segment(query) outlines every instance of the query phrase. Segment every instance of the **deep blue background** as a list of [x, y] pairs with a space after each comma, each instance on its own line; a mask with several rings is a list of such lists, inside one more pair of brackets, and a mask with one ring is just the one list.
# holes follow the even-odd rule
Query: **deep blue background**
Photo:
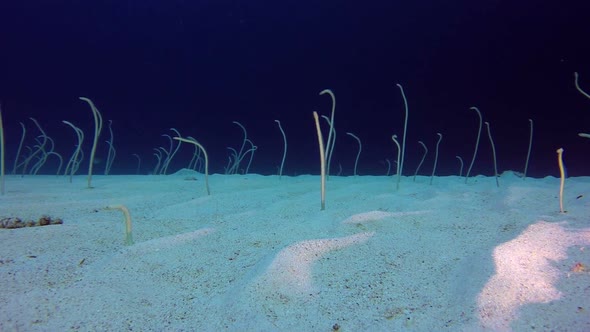
[[[354, 132], [363, 142], [359, 174], [385, 174], [385, 157], [393, 161], [397, 154], [390, 135], [403, 136], [404, 105], [396, 83], [404, 85], [410, 109], [404, 174], [412, 174], [423, 152], [417, 141], [422, 139], [431, 151], [421, 173], [431, 174], [437, 131], [443, 134], [437, 173], [442, 175], [458, 173], [457, 155], [462, 156], [466, 163], [470, 160], [477, 131], [477, 116], [469, 107], [478, 106], [491, 126], [497, 148], [499, 172], [508, 169], [522, 171], [528, 143], [530, 117], [535, 121], [535, 138], [529, 172], [532, 176], [558, 175], [555, 150], [562, 146], [569, 175], [590, 175], [590, 140], [577, 137], [578, 132], [590, 132], [590, 101], [574, 90], [573, 71], [580, 72], [580, 84], [590, 92], [590, 1], [465, 1], [222, 1], [139, 0], [135, 1], [34, 1], [3, 1], [0, 5], [0, 96], [7, 136], [7, 164], [10, 172], [21, 132], [19, 121], [28, 126], [26, 145], [34, 145], [33, 136], [39, 134], [28, 117], [35, 117], [56, 142], [56, 150], [68, 158], [75, 144], [73, 131], [60, 122], [67, 119], [86, 130], [85, 151], [89, 151], [93, 128], [92, 112], [77, 97], [91, 97], [106, 119], [98, 156], [106, 158], [107, 120], [112, 120], [117, 154], [112, 173], [134, 173], [136, 160], [130, 154], [137, 153], [143, 157], [142, 173], [148, 173], [156, 163], [151, 149], [169, 144], [162, 134], [171, 134], [169, 127], [176, 127], [183, 135], [196, 137], [208, 150], [213, 172], [223, 172], [229, 153], [226, 147], [240, 148], [242, 132], [232, 121], [242, 122], [257, 148], [251, 172], [275, 174], [282, 155], [282, 138], [274, 120], [281, 120], [290, 144], [284, 174], [319, 173], [319, 158], [312, 110], [328, 116], [331, 108], [330, 97], [317, 95], [322, 89], [331, 88], [337, 97], [336, 121], [337, 139], [333, 162], [333, 173], [341, 163], [344, 174], [351, 174], [358, 145], [345, 132]], [[492, 174], [491, 149], [484, 129], [474, 173]], [[173, 171], [187, 165], [193, 149], [184, 146], [169, 169]], [[51, 160], [41, 172], [50, 173], [57, 163]]]

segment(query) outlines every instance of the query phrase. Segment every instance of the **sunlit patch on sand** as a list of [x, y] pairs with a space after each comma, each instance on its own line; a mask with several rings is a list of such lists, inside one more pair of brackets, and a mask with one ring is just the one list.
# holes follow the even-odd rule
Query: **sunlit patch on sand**
[[430, 211], [419, 211], [397, 212], [373, 211], [356, 214], [346, 219], [341, 223], [350, 223], [355, 224], [381, 220], [387, 218], [397, 217], [401, 217], [409, 215], [416, 215], [428, 213]]
[[214, 228], [205, 228], [194, 231], [175, 235], [158, 238], [138, 243], [134, 245], [127, 248], [127, 254], [144, 254], [150, 252], [154, 252], [174, 247], [175, 246], [184, 244], [188, 242], [193, 241], [200, 237], [208, 235], [214, 232]]
[[519, 308], [524, 305], [534, 303], [545, 303], [559, 299], [563, 294], [554, 286], [560, 276], [560, 272], [557, 268], [555, 262], [567, 258], [567, 248], [576, 245], [590, 244], [590, 229], [569, 231], [564, 228], [565, 223], [549, 223], [542, 220], [524, 229], [523, 233], [516, 238], [496, 247], [493, 252], [496, 274], [490, 278], [478, 296], [478, 308], [482, 327], [493, 330], [510, 330], [510, 324], [518, 315]]
[[320, 239], [301, 241], [287, 247], [279, 252], [270, 264], [259, 283], [261, 285], [269, 291], [276, 292], [287, 295], [295, 295], [313, 292], [313, 287], [312, 264], [328, 252], [350, 246], [356, 244], [363, 243], [373, 236], [375, 232], [367, 232], [339, 238]]

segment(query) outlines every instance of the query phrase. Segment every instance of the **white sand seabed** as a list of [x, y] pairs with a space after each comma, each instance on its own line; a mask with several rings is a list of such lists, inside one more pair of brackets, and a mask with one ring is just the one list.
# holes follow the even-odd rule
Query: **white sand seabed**
[[[431, 186], [427, 177], [403, 178], [398, 192], [393, 178], [372, 176], [329, 178], [325, 211], [320, 211], [319, 176], [282, 177], [253, 175], [210, 176], [211, 195], [207, 197], [202, 174], [183, 171], [169, 176], [93, 176], [94, 189], [86, 189], [86, 176], [76, 176], [72, 184], [62, 176], [7, 176], [5, 196], [0, 196], [0, 216], [37, 220], [43, 214], [64, 219], [64, 225], [0, 230], [0, 331], [333, 331], [335, 323], [343, 331], [521, 331], [525, 330], [590, 331], [590, 177], [569, 178], [566, 183], [564, 204], [568, 213], [559, 214], [558, 178], [521, 179], [509, 172], [504, 174], [497, 189], [493, 177], [472, 177], [467, 184], [459, 177], [438, 177]], [[105, 210], [106, 205], [123, 204], [129, 208], [133, 222], [133, 245], [124, 246], [124, 220], [120, 211]]]

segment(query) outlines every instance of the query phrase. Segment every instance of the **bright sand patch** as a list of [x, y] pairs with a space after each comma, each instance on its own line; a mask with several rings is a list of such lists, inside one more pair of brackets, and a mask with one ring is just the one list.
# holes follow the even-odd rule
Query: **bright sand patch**
[[564, 275], [554, 264], [567, 258], [567, 249], [573, 245], [583, 246], [590, 245], [590, 228], [579, 230], [567, 230], [564, 223], [552, 223], [541, 221], [526, 228], [523, 233], [514, 239], [498, 246], [494, 249], [493, 256], [496, 268], [496, 272], [485, 285], [478, 298], [478, 305], [482, 327], [498, 331], [510, 330], [510, 324], [517, 318], [519, 308], [528, 304], [539, 303], [546, 303], [560, 299], [562, 295], [556, 284], [560, 277]]
[[353, 245], [365, 242], [374, 235], [374, 232], [366, 232], [345, 237], [337, 238], [309, 240], [299, 242], [289, 246], [278, 253], [264, 274], [258, 282], [267, 292], [280, 293], [287, 295], [296, 295], [312, 293], [316, 291], [313, 286], [313, 281], [312, 264], [323, 257], [326, 253]]
[[418, 215], [428, 213], [428, 211], [421, 211], [399, 212], [372, 211], [356, 214], [346, 219], [341, 223], [348, 224], [352, 224], [359, 223], [359, 224], [382, 220], [387, 218], [391, 218], [400, 217], [411, 215]]

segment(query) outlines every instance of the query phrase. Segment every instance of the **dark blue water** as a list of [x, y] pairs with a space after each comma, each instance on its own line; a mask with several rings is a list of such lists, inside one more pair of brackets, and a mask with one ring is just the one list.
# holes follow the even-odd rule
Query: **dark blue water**
[[[110, 173], [136, 173], [135, 153], [143, 157], [141, 173], [151, 172], [156, 162], [152, 148], [168, 147], [168, 140], [160, 135], [173, 133], [168, 128], [177, 128], [183, 136], [195, 136], [209, 151], [212, 172], [223, 172], [231, 153], [226, 147], [241, 148], [242, 130], [231, 122], [238, 121], [247, 128], [250, 140], [258, 147], [249, 172], [275, 175], [282, 158], [283, 141], [274, 119], [281, 121], [290, 144], [283, 174], [319, 173], [319, 159], [312, 110], [329, 116], [331, 107], [330, 97], [317, 95], [324, 89], [332, 89], [337, 99], [335, 122], [337, 136], [332, 165], [333, 173], [352, 174], [358, 143], [345, 133], [352, 132], [362, 140], [363, 148], [358, 167], [358, 174], [384, 174], [398, 155], [390, 135], [403, 136], [404, 104], [396, 83], [404, 86], [409, 105], [409, 115], [404, 174], [412, 175], [422, 156], [421, 139], [431, 150], [421, 172], [430, 174], [434, 161], [434, 148], [439, 132], [444, 136], [440, 146], [437, 175], [458, 174], [457, 154], [467, 161], [471, 159], [477, 134], [478, 116], [468, 108], [476, 105], [490, 124], [497, 150], [499, 172], [508, 169], [523, 171], [529, 138], [529, 117], [535, 121], [535, 133], [529, 170], [529, 176], [559, 175], [555, 150], [562, 146], [570, 176], [588, 175], [590, 141], [576, 135], [590, 130], [590, 101], [575, 90], [573, 72], [580, 72], [580, 85], [590, 92], [590, 24], [586, 23], [590, 8], [588, 1], [444, 1], [225, 1], [38, 1], [0, 3], [0, 97], [5, 121], [7, 170], [11, 170], [21, 134], [20, 121], [28, 128], [24, 146], [35, 147], [35, 137], [40, 134], [29, 117], [35, 117], [55, 143], [55, 150], [68, 159], [75, 144], [74, 132], [60, 121], [68, 119], [86, 132], [84, 150], [88, 156], [94, 127], [91, 112], [78, 96], [92, 98], [106, 119], [97, 154], [104, 161], [108, 152], [107, 120], [112, 120], [117, 155]], [[471, 174], [493, 174], [492, 152], [484, 125], [479, 154]], [[170, 164], [169, 172], [188, 166], [193, 149], [183, 146]], [[39, 173], [54, 173], [58, 161], [50, 159]], [[105, 162], [96, 166], [101, 173]]]

